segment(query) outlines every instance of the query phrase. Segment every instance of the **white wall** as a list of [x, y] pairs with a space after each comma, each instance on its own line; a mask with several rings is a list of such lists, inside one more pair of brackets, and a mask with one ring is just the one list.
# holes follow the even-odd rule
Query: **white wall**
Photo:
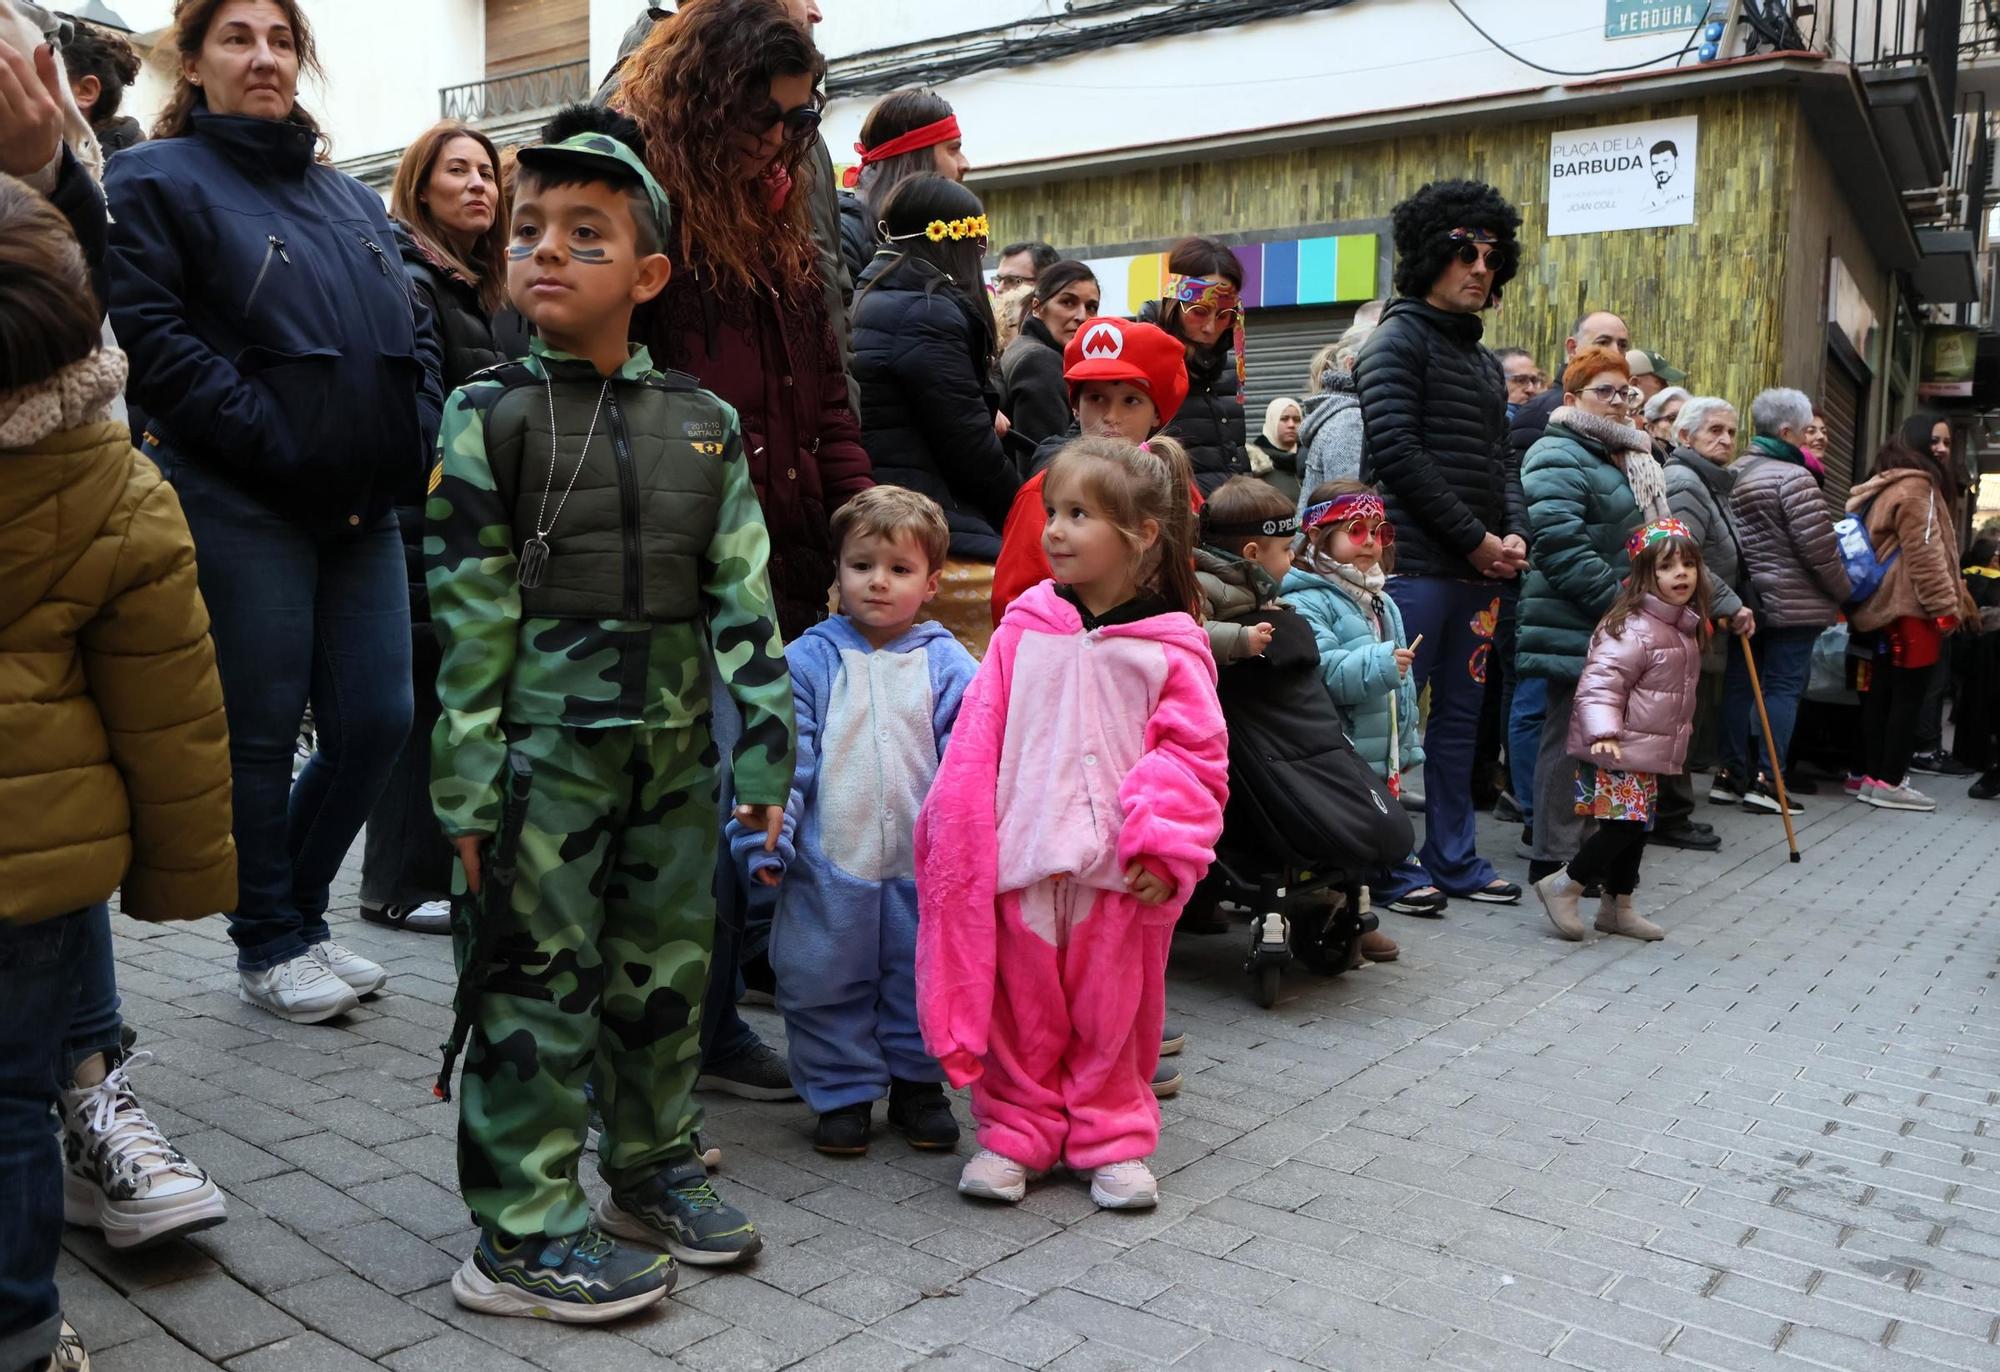
[[[990, 171], [1126, 149], [1142, 149], [1383, 111], [1457, 102], [1577, 80], [1541, 73], [1497, 51], [1443, 0], [1359, 0], [1344, 8], [1098, 50], [1066, 60], [979, 74], [941, 87], [965, 129], [965, 151], [978, 168]], [[1645, 62], [1668, 68], [1685, 38], [1668, 35], [1608, 41], [1604, 36], [1604, 0], [1460, 0], [1466, 11], [1502, 44], [1545, 66], [1580, 72]], [[896, 41], [897, 23], [948, 12], [953, 32], [1049, 10], [1058, 0], [959, 0], [947, 6], [924, 0], [824, 0], [830, 13], [821, 29], [833, 49], [864, 35], [870, 48]], [[870, 99], [835, 101], [828, 110], [827, 140], [834, 149], [851, 148]]]

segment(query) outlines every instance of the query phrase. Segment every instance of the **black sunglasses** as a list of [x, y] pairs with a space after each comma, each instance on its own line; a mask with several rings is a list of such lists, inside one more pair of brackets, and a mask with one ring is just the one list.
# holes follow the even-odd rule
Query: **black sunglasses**
[[823, 117], [819, 102], [820, 98], [816, 91], [807, 103], [789, 111], [782, 110], [773, 100], [760, 111], [746, 119], [743, 126], [746, 131], [760, 137], [767, 133], [773, 125], [783, 124], [785, 141], [796, 144], [808, 143], [819, 131]]
[[1454, 256], [1459, 263], [1470, 266], [1484, 259], [1491, 270], [1497, 273], [1506, 269], [1513, 261], [1512, 253], [1504, 247], [1467, 240], [1460, 240], [1455, 247]]

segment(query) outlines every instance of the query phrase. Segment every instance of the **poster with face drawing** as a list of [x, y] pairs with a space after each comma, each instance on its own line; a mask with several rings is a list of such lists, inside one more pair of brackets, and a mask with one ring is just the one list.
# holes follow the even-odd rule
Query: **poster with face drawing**
[[1560, 132], [1552, 135], [1549, 169], [1549, 236], [1685, 225], [1694, 223], [1698, 141], [1698, 116], [1684, 117]]

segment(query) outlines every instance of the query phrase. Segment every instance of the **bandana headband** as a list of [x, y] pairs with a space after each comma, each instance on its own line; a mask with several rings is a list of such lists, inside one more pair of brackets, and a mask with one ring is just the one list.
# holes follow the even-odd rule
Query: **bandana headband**
[[1280, 537], [1289, 538], [1297, 534], [1300, 528], [1300, 521], [1296, 516], [1259, 520], [1254, 519], [1228, 523], [1213, 521], [1204, 516], [1202, 521], [1204, 538], [1211, 542], [1223, 539], [1244, 539]]
[[1461, 228], [1452, 229], [1448, 235], [1448, 241], [1468, 241], [1488, 245], [1496, 244], [1499, 240], [1490, 230], [1479, 228]]
[[860, 159], [857, 165], [849, 168], [843, 175], [843, 184], [849, 189], [857, 188], [862, 168], [907, 153], [923, 149], [961, 138], [960, 126], [954, 114], [884, 142], [871, 149], [857, 142], [853, 147]]
[[[1342, 495], [1306, 508], [1302, 522], [1302, 530], [1309, 533], [1326, 524], [1369, 518], [1386, 521], [1386, 511], [1381, 496], [1366, 492], [1355, 492]], [[1385, 530], [1393, 527], [1385, 523]]]
[[1646, 547], [1663, 540], [1676, 537], [1695, 541], [1690, 529], [1679, 519], [1667, 518], [1647, 525], [1637, 530], [1628, 538], [1626, 545], [1629, 557], [1636, 558]]

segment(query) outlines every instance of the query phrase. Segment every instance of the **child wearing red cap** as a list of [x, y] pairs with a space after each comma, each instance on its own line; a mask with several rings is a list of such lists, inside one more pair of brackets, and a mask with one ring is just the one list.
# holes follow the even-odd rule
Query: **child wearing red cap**
[[1051, 576], [1051, 569], [1042, 547], [1044, 473], [1055, 453], [1074, 437], [1117, 437], [1136, 445], [1155, 435], [1173, 419], [1187, 395], [1189, 385], [1183, 345], [1155, 325], [1101, 317], [1079, 329], [1064, 350], [1064, 374], [1076, 419], [1075, 431], [1043, 443], [1036, 454], [1033, 474], [1017, 495], [1007, 517], [993, 579], [992, 616], [996, 628], [1009, 605], [1026, 590]]

